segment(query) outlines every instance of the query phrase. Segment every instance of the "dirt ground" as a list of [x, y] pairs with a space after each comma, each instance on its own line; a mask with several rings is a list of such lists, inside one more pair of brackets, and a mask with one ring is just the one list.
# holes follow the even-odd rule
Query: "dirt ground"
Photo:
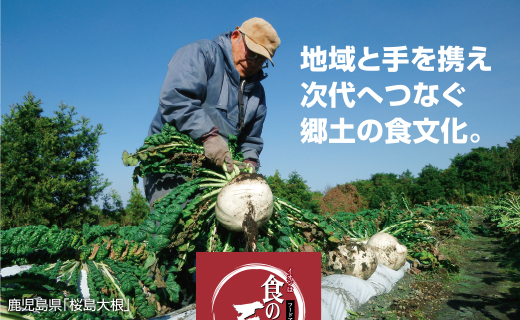
[[520, 272], [506, 265], [508, 248], [503, 247], [499, 233], [491, 230], [483, 221], [482, 216], [476, 214], [474, 218], [473, 227], [475, 238], [466, 240], [458, 239], [452, 239], [442, 245], [440, 250], [460, 267], [459, 273], [437, 272], [422, 272], [418, 275], [407, 274], [389, 293], [372, 299], [359, 310], [350, 318], [363, 320], [382, 319], [433, 319], [437, 320], [452, 319], [505, 319], [520, 319]]

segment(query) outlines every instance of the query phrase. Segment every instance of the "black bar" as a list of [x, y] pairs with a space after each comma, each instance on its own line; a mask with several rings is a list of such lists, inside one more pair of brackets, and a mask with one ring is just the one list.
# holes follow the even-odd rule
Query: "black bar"
[[289, 320], [295, 320], [296, 318], [295, 309], [295, 300], [286, 300], [286, 319]]

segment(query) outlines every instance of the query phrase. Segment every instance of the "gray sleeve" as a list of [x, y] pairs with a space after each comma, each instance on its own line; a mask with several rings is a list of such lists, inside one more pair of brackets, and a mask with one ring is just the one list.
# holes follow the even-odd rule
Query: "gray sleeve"
[[246, 138], [242, 139], [239, 139], [239, 143], [240, 149], [244, 156], [244, 159], [250, 159], [254, 160], [259, 164], [259, 156], [263, 148], [263, 140], [261, 137], [263, 126], [267, 112], [267, 108], [265, 104], [265, 95], [262, 94], [262, 97], [258, 106], [255, 117], [254, 121], [250, 122], [244, 129], [243, 135]]
[[211, 51], [211, 45], [203, 41], [199, 41], [181, 48], [177, 51], [171, 60], [168, 66], [168, 71], [161, 90], [159, 102], [159, 110], [161, 125], [168, 123], [174, 126], [181, 132], [187, 134], [194, 139], [198, 139], [204, 134], [208, 133], [215, 125], [200, 105], [205, 99], [207, 91], [207, 82], [214, 68], [214, 63], [213, 58], [215, 53]]

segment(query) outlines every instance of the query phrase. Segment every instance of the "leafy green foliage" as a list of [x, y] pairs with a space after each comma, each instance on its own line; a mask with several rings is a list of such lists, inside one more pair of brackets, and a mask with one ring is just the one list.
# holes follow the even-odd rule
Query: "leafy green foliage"
[[102, 125], [90, 126], [87, 118], [74, 119], [76, 108], [61, 104], [52, 117], [43, 116], [42, 102], [29, 93], [25, 98], [25, 103], [11, 106], [10, 114], [2, 116], [3, 122], [1, 129], [2, 177], [1, 204], [2, 208], [2, 218], [1, 225], [3, 229], [23, 225], [56, 225], [60, 227], [79, 228], [83, 222], [94, 221], [95, 217], [88, 215], [87, 207], [100, 196], [109, 183], [103, 179], [96, 169], [99, 136], [103, 134]]
[[357, 213], [342, 212], [327, 218], [337, 223], [336, 226], [340, 226], [346, 230], [348, 229], [350, 235], [361, 239], [370, 237], [371, 236], [378, 232], [379, 225], [381, 220], [381, 214], [380, 210], [374, 209], [367, 210], [363, 210]]
[[474, 236], [469, 228], [471, 217], [465, 208], [459, 205], [449, 204], [445, 201], [434, 202], [429, 205], [416, 205], [412, 208], [402, 193], [399, 197], [391, 193], [390, 200], [379, 209], [363, 210], [356, 213], [341, 212], [335, 215], [325, 217], [325, 223], [319, 223], [324, 228], [326, 233], [336, 239], [341, 239], [346, 236], [361, 239], [367, 239], [378, 232], [385, 232], [393, 235], [408, 248], [408, 254], [410, 258], [419, 260], [423, 268], [433, 268], [444, 267], [454, 271], [458, 268], [447, 259], [438, 259], [439, 250], [435, 246], [441, 241], [447, 238], [458, 236], [462, 238], [470, 238]]
[[487, 220], [491, 222], [493, 229], [497, 229], [502, 234], [503, 244], [508, 253], [505, 257], [507, 266], [520, 270], [520, 194], [513, 192], [505, 194], [498, 198], [487, 203], [484, 211], [487, 217]]
[[513, 193], [508, 193], [499, 198], [495, 200], [490, 202], [487, 207], [487, 213], [489, 218], [498, 228], [502, 228], [504, 232], [509, 233], [520, 233], [520, 195]]

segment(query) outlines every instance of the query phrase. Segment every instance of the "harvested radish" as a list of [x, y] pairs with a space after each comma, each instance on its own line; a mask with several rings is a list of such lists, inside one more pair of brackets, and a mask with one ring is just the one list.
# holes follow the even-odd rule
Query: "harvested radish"
[[394, 270], [398, 270], [405, 264], [407, 255], [407, 248], [403, 245], [401, 245], [397, 239], [393, 236], [386, 233], [381, 232], [376, 234], [370, 238], [367, 244], [375, 248], [376, 255], [379, 263], [388, 267]]
[[217, 203], [215, 209], [216, 217], [221, 224], [229, 230], [234, 231], [241, 231], [245, 229], [245, 224], [249, 223], [247, 218], [250, 216], [256, 224], [258, 228], [267, 222], [271, 216], [273, 211], [273, 195], [269, 186], [262, 176], [257, 174], [241, 173], [227, 184], [220, 192], [217, 198]]
[[378, 263], [377, 261], [376, 254], [372, 247], [362, 243], [350, 240], [346, 243], [338, 246], [337, 250], [330, 251], [328, 254], [327, 268], [332, 272], [350, 275], [357, 277], [364, 280], [368, 279], [375, 271]]

